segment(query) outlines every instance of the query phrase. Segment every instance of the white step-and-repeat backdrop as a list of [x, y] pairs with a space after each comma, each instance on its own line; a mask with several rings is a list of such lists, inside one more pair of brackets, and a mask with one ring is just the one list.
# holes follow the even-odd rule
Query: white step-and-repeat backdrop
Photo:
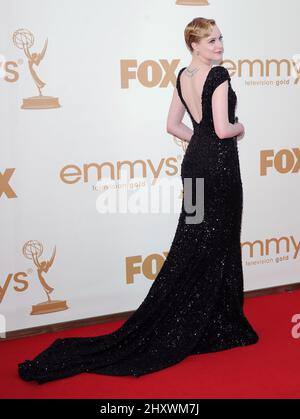
[[[153, 0], [117, 0], [110, 2], [99, 0], [7, 0], [2, 3], [0, 19], [0, 97], [1, 119], [0, 182], [0, 319], [8, 331], [133, 310], [139, 306], [164, 262], [175, 232], [181, 204], [180, 166], [185, 151], [183, 143], [166, 132], [167, 115], [178, 70], [190, 63], [191, 57], [184, 43], [183, 31], [187, 23], [197, 16], [215, 19], [224, 37], [224, 66], [229, 70], [238, 101], [237, 113], [246, 130], [245, 137], [238, 143], [244, 194], [242, 245], [245, 291], [299, 282], [300, 237], [299, 218], [299, 184], [300, 162], [299, 134], [300, 60], [299, 0], [217, 0], [201, 1]], [[191, 127], [187, 113], [183, 121]], [[163, 198], [159, 193], [159, 184], [163, 186]]]

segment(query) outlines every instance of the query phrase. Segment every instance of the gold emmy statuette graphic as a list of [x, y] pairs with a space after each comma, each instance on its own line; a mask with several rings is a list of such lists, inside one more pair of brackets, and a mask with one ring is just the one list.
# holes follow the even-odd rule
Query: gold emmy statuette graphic
[[33, 67], [34, 65], [38, 66], [44, 57], [47, 48], [48, 40], [46, 40], [43, 49], [41, 53], [31, 52], [28, 50], [34, 45], [34, 36], [29, 30], [25, 29], [17, 29], [13, 34], [13, 39], [14, 45], [18, 48], [23, 50], [25, 54], [28, 59], [28, 63], [31, 75], [39, 91], [39, 96], [28, 97], [23, 99], [22, 109], [44, 109], [59, 108], [60, 106], [58, 98], [49, 96], [43, 96], [41, 90], [46, 84], [38, 76]]
[[51, 300], [50, 295], [54, 289], [47, 284], [42, 274], [42, 273], [47, 272], [53, 263], [56, 251], [55, 247], [50, 260], [39, 261], [39, 257], [43, 254], [43, 246], [39, 241], [35, 240], [30, 240], [24, 244], [23, 249], [23, 255], [27, 258], [33, 260], [37, 268], [37, 272], [39, 280], [47, 296], [47, 301], [42, 302], [38, 304], [32, 306], [31, 315], [43, 314], [66, 310], [68, 307], [65, 300]]
[[200, 6], [205, 5], [209, 5], [209, 2], [206, 0], [176, 0], [176, 4], [179, 5], [190, 5], [195, 6], [199, 5]]

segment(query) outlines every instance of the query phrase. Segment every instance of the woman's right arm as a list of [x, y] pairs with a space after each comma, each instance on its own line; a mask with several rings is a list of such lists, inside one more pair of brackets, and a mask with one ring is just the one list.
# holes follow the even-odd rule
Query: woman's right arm
[[167, 121], [167, 126], [166, 128], [167, 132], [182, 140], [189, 142], [194, 133], [192, 129], [191, 129], [182, 122], [182, 120], [186, 110], [179, 97], [178, 92], [176, 86], [174, 89], [173, 95], [168, 114]]

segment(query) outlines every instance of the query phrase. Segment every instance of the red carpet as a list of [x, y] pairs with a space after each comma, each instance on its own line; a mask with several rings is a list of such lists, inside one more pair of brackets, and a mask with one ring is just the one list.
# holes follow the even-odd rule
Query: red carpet
[[140, 377], [116, 377], [84, 373], [76, 376], [43, 384], [32, 382], [24, 382], [17, 376], [17, 364], [27, 359], [31, 359], [57, 338], [81, 336], [93, 336], [111, 332], [119, 327], [123, 321], [60, 332], [0, 342], [1, 365], [0, 370], [0, 398], [119, 398], [235, 398], [300, 398], [300, 339], [293, 338], [291, 332], [294, 325], [291, 320], [294, 314], [300, 313], [300, 290], [295, 292], [245, 299], [245, 313], [260, 337], [260, 341], [254, 345], [232, 349], [216, 353], [190, 356], [181, 363], [164, 370]]

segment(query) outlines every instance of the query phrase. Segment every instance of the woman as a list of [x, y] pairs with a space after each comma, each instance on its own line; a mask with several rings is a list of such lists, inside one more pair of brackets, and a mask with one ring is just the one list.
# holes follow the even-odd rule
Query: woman
[[[189, 142], [181, 167], [182, 182], [189, 177], [192, 182], [192, 196], [184, 189], [184, 198], [177, 228], [169, 253], [158, 275], [141, 305], [118, 330], [106, 335], [87, 338], [74, 338], [58, 339], [31, 361], [27, 360], [19, 365], [19, 376], [25, 380], [34, 380], [41, 383], [85, 372], [113, 375], [132, 375], [136, 377], [165, 368], [181, 361], [189, 355], [218, 351], [256, 343], [258, 336], [243, 313], [243, 277], [240, 241], [242, 206], [242, 187], [236, 138], [244, 133], [244, 125], [235, 122], [236, 96], [230, 85], [230, 77], [227, 70], [221, 66], [212, 67], [212, 61], [221, 59], [223, 51], [222, 37], [214, 19], [195, 18], [185, 29], [185, 41], [192, 55], [192, 60], [189, 68], [182, 68], [179, 72], [168, 116], [167, 131], [181, 139]], [[190, 198], [195, 201], [203, 200], [204, 216], [200, 222], [187, 222], [186, 202]], [[186, 109], [189, 113], [193, 126], [193, 131], [181, 122]], [[204, 199], [195, 185], [197, 179], [204, 179]]]

